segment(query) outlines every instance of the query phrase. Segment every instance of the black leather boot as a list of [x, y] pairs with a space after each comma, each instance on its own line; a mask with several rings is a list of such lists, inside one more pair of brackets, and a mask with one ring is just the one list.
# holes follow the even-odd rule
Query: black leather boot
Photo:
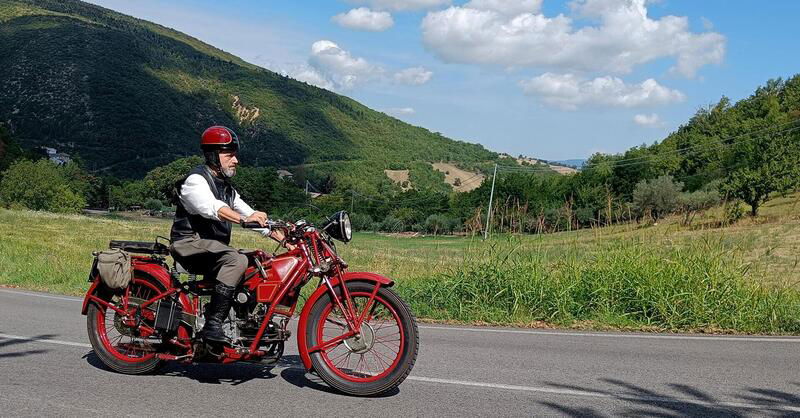
[[222, 283], [217, 283], [212, 294], [210, 302], [206, 308], [206, 321], [201, 333], [204, 340], [214, 342], [229, 343], [229, 340], [222, 330], [222, 324], [228, 317], [231, 308], [231, 304], [235, 289]]

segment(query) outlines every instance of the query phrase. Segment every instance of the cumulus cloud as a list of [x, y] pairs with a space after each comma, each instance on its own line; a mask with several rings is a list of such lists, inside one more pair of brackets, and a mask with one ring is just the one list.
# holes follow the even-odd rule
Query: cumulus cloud
[[649, 115], [643, 114], [636, 114], [633, 119], [635, 123], [641, 126], [650, 127], [657, 127], [663, 124], [660, 118], [657, 114], [654, 113]]
[[542, 0], [472, 0], [465, 4], [464, 7], [474, 9], [495, 11], [508, 16], [516, 16], [525, 13], [539, 13], [542, 4]]
[[311, 48], [311, 55], [309, 59], [309, 64], [313, 69], [315, 73], [327, 81], [335, 90], [348, 90], [358, 85], [382, 76], [384, 70], [379, 66], [371, 64], [363, 58], [353, 56], [347, 51], [341, 48], [334, 42], [327, 40], [321, 40], [314, 43]]
[[404, 11], [429, 9], [444, 6], [451, 4], [451, 0], [350, 0], [350, 3], [361, 4], [367, 4], [373, 9], [381, 10]]
[[575, 110], [582, 106], [610, 106], [632, 108], [637, 107], [670, 104], [685, 100], [685, 95], [679, 91], [662, 86], [652, 79], [648, 79], [638, 84], [628, 84], [619, 78], [607, 76], [590, 79], [584, 79], [573, 74], [560, 74], [546, 73], [531, 79], [521, 81], [520, 84], [525, 94], [537, 97], [545, 104], [566, 110]]
[[427, 70], [423, 67], [412, 67], [396, 72], [394, 75], [394, 79], [397, 83], [412, 85], [420, 85], [424, 84], [430, 80], [433, 74], [431, 71]]
[[341, 26], [353, 29], [378, 32], [383, 31], [393, 26], [394, 22], [390, 13], [384, 11], [380, 12], [376, 12], [364, 7], [349, 10], [347, 13], [341, 13], [332, 17], [331, 20]]
[[687, 77], [693, 77], [699, 68], [709, 64], [719, 64], [724, 59], [726, 40], [723, 35], [713, 32], [695, 33], [690, 31], [687, 17], [669, 16], [654, 20], [647, 16], [646, 0], [576, 0], [570, 4], [576, 16], [592, 19], [591, 24], [577, 28], [573, 24], [573, 19], [562, 14], [552, 17], [545, 16], [539, 11], [540, 1], [508, 0], [473, 0], [463, 6], [453, 6], [445, 10], [429, 12], [422, 22], [423, 39], [426, 46], [445, 62], [499, 65], [509, 67], [533, 67], [566, 72], [586, 72], [599, 71], [623, 74], [631, 72], [634, 67], [660, 58], [672, 58], [676, 62], [671, 70]]

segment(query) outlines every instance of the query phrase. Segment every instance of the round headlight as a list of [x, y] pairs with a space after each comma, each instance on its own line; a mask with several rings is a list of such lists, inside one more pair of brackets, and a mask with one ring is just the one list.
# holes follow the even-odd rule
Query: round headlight
[[352, 238], [352, 228], [350, 218], [348, 213], [343, 211], [341, 214], [341, 222], [340, 222], [343, 231], [343, 235], [345, 242], [349, 242]]

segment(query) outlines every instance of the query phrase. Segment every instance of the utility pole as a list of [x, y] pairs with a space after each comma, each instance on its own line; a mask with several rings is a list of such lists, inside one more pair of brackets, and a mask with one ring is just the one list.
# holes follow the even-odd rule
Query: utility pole
[[310, 181], [306, 180], [305, 189], [305, 194], [307, 195], [309, 194], [308, 190], [309, 186], [309, 182]]
[[355, 191], [353, 190], [351, 190], [351, 209], [350, 214], [352, 214], [354, 210], [354, 203]]
[[484, 233], [484, 240], [488, 239], [489, 230], [491, 223], [492, 206], [493, 202], [493, 196], [495, 187], [495, 183], [497, 172], [497, 164], [495, 164], [492, 185], [491, 189], [489, 205], [487, 215], [487, 220], [486, 227]]

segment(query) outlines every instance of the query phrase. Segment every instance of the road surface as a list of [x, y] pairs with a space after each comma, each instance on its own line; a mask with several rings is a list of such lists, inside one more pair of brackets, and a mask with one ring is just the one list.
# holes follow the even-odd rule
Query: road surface
[[80, 299], [0, 288], [0, 416], [93, 416], [280, 415], [369, 417], [374, 416], [681, 416], [800, 416], [800, 337], [745, 337], [575, 332], [505, 328], [500, 329], [420, 325], [421, 342], [418, 360], [412, 374], [396, 391], [379, 398], [356, 398], [335, 393], [316, 377], [305, 373], [299, 365], [294, 339], [290, 340], [284, 362], [275, 367], [247, 364], [221, 365], [170, 365], [156, 375], [126, 376], [106, 370], [91, 350], [86, 333], [86, 318], [80, 315]]

